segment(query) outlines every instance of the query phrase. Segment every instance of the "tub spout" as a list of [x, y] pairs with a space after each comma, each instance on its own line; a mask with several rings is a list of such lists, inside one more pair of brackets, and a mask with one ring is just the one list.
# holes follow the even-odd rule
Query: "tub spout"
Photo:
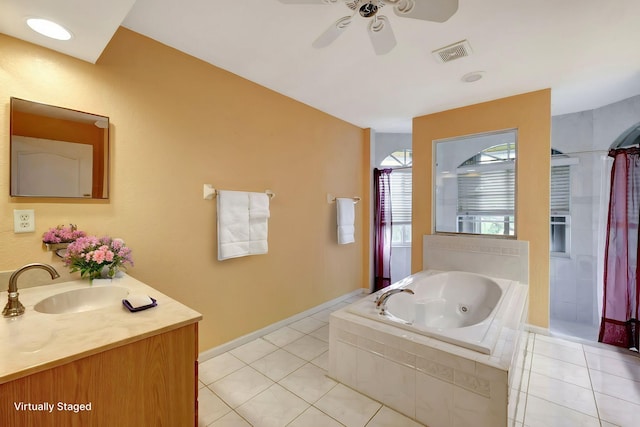
[[380, 314], [385, 314], [386, 310], [386, 305], [388, 298], [397, 293], [406, 292], [410, 294], [414, 294], [414, 290], [403, 288], [401, 289], [395, 289], [389, 290], [385, 292], [378, 297], [376, 301], [376, 308], [380, 309]]
[[49, 273], [52, 279], [55, 279], [59, 277], [58, 273], [54, 268], [47, 264], [37, 263], [33, 263], [24, 266], [15, 271], [10, 277], [8, 291], [8, 301], [3, 311], [3, 317], [15, 317], [23, 314], [25, 309], [18, 299], [18, 295], [17, 278], [25, 271], [36, 268], [45, 270]]

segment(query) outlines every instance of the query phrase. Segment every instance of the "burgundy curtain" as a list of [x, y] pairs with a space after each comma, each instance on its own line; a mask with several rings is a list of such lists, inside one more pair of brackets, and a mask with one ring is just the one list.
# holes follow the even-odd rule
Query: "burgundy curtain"
[[610, 150], [609, 154], [614, 160], [611, 175], [611, 188], [605, 254], [604, 287], [604, 302], [599, 337], [598, 341], [622, 347], [638, 349], [639, 330], [638, 259], [638, 237], [640, 217], [640, 149], [636, 148]]
[[374, 224], [375, 241], [374, 242], [374, 271], [375, 275], [374, 290], [376, 291], [391, 285], [391, 233], [392, 219], [391, 208], [390, 175], [393, 169], [374, 169], [374, 195], [375, 201]]

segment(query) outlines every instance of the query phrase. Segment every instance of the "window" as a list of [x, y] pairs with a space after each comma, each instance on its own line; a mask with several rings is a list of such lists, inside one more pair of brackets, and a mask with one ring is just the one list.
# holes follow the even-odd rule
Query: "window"
[[390, 182], [392, 209], [392, 246], [411, 246], [411, 214], [412, 192], [412, 177], [411, 170], [404, 169], [402, 170], [395, 170], [390, 176]]
[[412, 163], [412, 149], [402, 149], [404, 150], [399, 150], [392, 153], [383, 160], [380, 165], [382, 167], [411, 167]]
[[[465, 233], [498, 235], [515, 236], [514, 214], [515, 202], [515, 173], [513, 165], [515, 158], [515, 143], [507, 143], [490, 147], [471, 157], [460, 165], [457, 172], [458, 195], [457, 204], [457, 232]], [[567, 256], [570, 252], [570, 169], [571, 159], [557, 150], [551, 149], [552, 161], [550, 181], [550, 251], [552, 255]]]
[[515, 153], [515, 141], [492, 146], [475, 155], [464, 162], [458, 167], [457, 180], [457, 232], [465, 233], [515, 236], [515, 171], [514, 167]]
[[392, 246], [411, 246], [411, 233], [412, 175], [411, 171], [412, 159], [412, 150], [408, 149], [404, 149], [393, 152], [381, 162], [381, 167], [387, 167], [396, 168], [390, 176], [390, 185], [392, 209]]
[[557, 164], [556, 159], [567, 159], [567, 156], [556, 150], [552, 149], [551, 183], [550, 194], [550, 212], [551, 216], [550, 235], [550, 249], [551, 255], [568, 256], [570, 252], [570, 235], [569, 231], [570, 223], [570, 166], [567, 164]]

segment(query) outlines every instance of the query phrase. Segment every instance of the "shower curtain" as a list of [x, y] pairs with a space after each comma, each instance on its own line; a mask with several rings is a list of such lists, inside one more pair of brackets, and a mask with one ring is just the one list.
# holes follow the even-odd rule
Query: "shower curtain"
[[390, 175], [393, 169], [374, 169], [374, 193], [375, 201], [374, 224], [374, 278], [374, 292], [390, 285], [391, 281], [391, 239], [392, 221], [391, 206]]
[[604, 289], [602, 319], [598, 341], [618, 346], [638, 350], [639, 332], [639, 305], [638, 280], [640, 276], [638, 268], [638, 245], [640, 214], [640, 149], [634, 147], [611, 150], [608, 155], [615, 158], [611, 172], [611, 188], [605, 254]]

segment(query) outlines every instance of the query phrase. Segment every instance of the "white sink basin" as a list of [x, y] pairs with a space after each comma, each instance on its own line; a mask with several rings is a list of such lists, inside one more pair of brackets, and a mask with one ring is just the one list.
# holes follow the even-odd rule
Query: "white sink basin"
[[77, 289], [65, 292], [51, 296], [35, 304], [34, 310], [43, 313], [51, 314], [74, 313], [95, 310], [101, 308], [121, 304], [121, 300], [127, 296], [129, 292], [126, 288], [115, 286], [102, 286], [96, 287]]

